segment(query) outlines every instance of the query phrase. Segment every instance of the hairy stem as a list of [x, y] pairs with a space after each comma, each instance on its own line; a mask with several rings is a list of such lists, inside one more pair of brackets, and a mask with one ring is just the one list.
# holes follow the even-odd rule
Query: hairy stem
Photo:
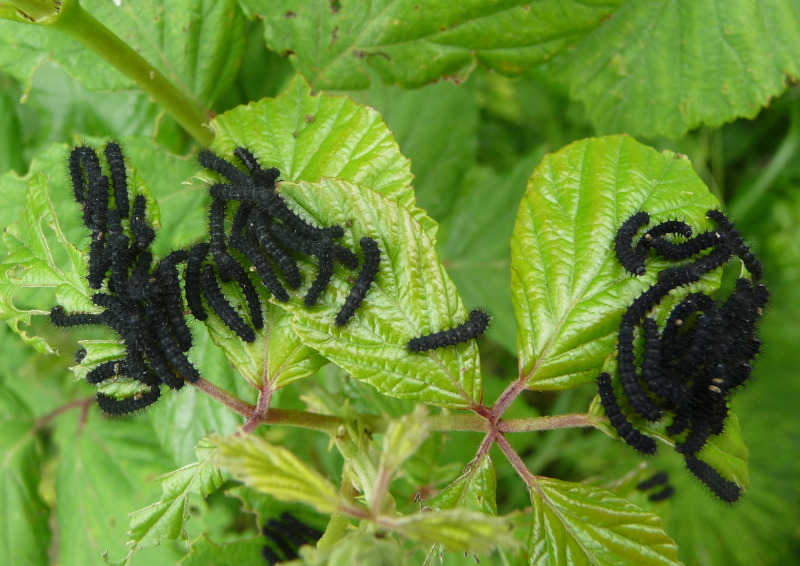
[[504, 436], [500, 435], [496, 435], [495, 441], [506, 456], [509, 461], [528, 486], [532, 487], [535, 483], [535, 479], [532, 473], [527, 468], [523, 461]]
[[36, 21], [40, 25], [50, 27], [66, 34], [102, 58], [127, 77], [135, 82], [159, 104], [191, 135], [201, 144], [208, 145], [213, 141], [213, 134], [204, 124], [210, 118], [195, 100], [180, 90], [161, 73], [126, 43], [81, 7], [77, 0], [64, 0], [60, 10], [55, 15]]
[[272, 385], [268, 380], [264, 380], [264, 384], [260, 389], [257, 404], [254, 411], [242, 427], [244, 433], [250, 434], [265, 418], [269, 410], [273, 391]]
[[499, 425], [499, 429], [502, 433], [525, 432], [582, 427], [591, 427], [596, 425], [596, 419], [588, 414], [584, 413], [571, 414], [521, 419], [500, 420]]
[[255, 407], [233, 395], [227, 391], [202, 378], [191, 384], [191, 385], [230, 409], [239, 414], [248, 418], [253, 414]]

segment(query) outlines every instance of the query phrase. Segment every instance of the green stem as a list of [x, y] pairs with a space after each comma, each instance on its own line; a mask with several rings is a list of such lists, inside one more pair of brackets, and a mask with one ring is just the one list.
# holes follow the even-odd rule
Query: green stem
[[504, 433], [527, 432], [582, 427], [590, 427], [595, 426], [595, 418], [585, 413], [579, 413], [577, 414], [570, 414], [551, 416], [522, 419], [517, 419], [501, 420], [499, 424], [500, 431]]
[[181, 126], [201, 144], [208, 145], [213, 141], [213, 132], [204, 125], [210, 119], [197, 102], [181, 91], [162, 74], [127, 44], [81, 7], [77, 0], [65, 0], [56, 16], [38, 21], [40, 25], [50, 27], [68, 35], [105, 60], [127, 77], [134, 81], [171, 115]]

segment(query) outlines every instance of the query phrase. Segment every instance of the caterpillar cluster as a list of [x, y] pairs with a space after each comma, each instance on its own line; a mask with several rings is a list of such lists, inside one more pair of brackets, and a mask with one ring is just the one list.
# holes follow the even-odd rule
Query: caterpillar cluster
[[[206, 149], [198, 154], [200, 165], [223, 176], [229, 183], [217, 183], [210, 186], [209, 238], [186, 249], [177, 249], [155, 262], [150, 246], [157, 235], [146, 219], [146, 198], [137, 194], [130, 207], [127, 172], [121, 148], [114, 142], [106, 144], [105, 154], [110, 176], [104, 175], [97, 152], [88, 146], [74, 147], [69, 156], [69, 174], [75, 199], [83, 207], [83, 222], [91, 232], [87, 277], [90, 287], [100, 291], [92, 296], [93, 303], [104, 310], [100, 313], [67, 313], [58, 305], [49, 313], [54, 326], [104, 325], [118, 333], [127, 351], [124, 358], [100, 363], [87, 374], [87, 381], [95, 385], [118, 376], [126, 376], [142, 383], [148, 389], [121, 400], [98, 392], [97, 401], [103, 412], [118, 415], [137, 411], [159, 400], [161, 384], [177, 390], [201, 377], [186, 355], [192, 346], [192, 336], [184, 315], [186, 309], [201, 322], [209, 317], [206, 306], [243, 341], [253, 342], [264, 323], [258, 288], [249, 275], [255, 271], [260, 282], [279, 302], [289, 301], [289, 291], [302, 287], [302, 276], [295, 256], [308, 256], [317, 259], [317, 274], [304, 295], [305, 306], [313, 307], [329, 284], [336, 261], [351, 270], [359, 267], [358, 255], [335, 241], [345, 236], [342, 226], [316, 227], [294, 212], [275, 189], [280, 172], [276, 168], [263, 169], [249, 150], [240, 147], [233, 151], [248, 173]], [[378, 273], [381, 253], [376, 241], [366, 236], [359, 241], [365, 258], [355, 281], [334, 322], [344, 327], [359, 307]], [[227, 300], [219, 283], [237, 284], [247, 304], [250, 323]], [[224, 229], [229, 207], [235, 207], [230, 232]]]
[[269, 519], [262, 529], [262, 533], [272, 544], [265, 545], [262, 549], [262, 556], [270, 566], [283, 562], [299, 558], [298, 551], [299, 547], [308, 544], [313, 544], [321, 538], [323, 533], [303, 523], [288, 513], [282, 513], [279, 520]]
[[[742, 492], [734, 482], [726, 480], [711, 466], [695, 457], [710, 437], [722, 433], [728, 413], [728, 400], [750, 377], [752, 360], [761, 348], [756, 328], [768, 298], [767, 288], [759, 282], [763, 267], [749, 250], [731, 222], [719, 211], [711, 210], [706, 215], [717, 223], [717, 229], [692, 236], [691, 227], [680, 221], [668, 221], [651, 228], [633, 245], [636, 233], [650, 222], [647, 212], [638, 212], [622, 224], [614, 243], [616, 255], [623, 267], [636, 276], [646, 272], [645, 262], [650, 251], [670, 261], [692, 260], [660, 272], [656, 283], [635, 299], [623, 315], [618, 334], [617, 358], [622, 391], [631, 409], [646, 421], [657, 422], [669, 414], [671, 421], [665, 432], [675, 440], [675, 450], [684, 456], [688, 468], [720, 498], [729, 502], [737, 501]], [[720, 303], [703, 293], [692, 293], [674, 307], [662, 329], [649, 314], [671, 291], [699, 280], [704, 274], [721, 267], [735, 256], [741, 259], [753, 279], [740, 278], [728, 298]], [[657, 449], [655, 440], [635, 428], [622, 411], [612, 386], [610, 374], [603, 372], [598, 379], [600, 399], [611, 424], [623, 440], [642, 454], [654, 454]], [[637, 368], [633, 345], [637, 331], [644, 337], [641, 364]], [[679, 236], [683, 241], [667, 240], [666, 235]]]

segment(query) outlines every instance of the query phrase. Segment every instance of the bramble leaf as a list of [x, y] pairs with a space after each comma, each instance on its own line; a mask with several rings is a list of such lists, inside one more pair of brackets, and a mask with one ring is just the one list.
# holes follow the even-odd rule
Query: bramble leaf
[[[651, 223], [678, 218], [692, 225], [696, 232], [716, 227], [704, 214], [719, 205], [684, 157], [667, 151], [660, 153], [624, 135], [578, 141], [544, 158], [531, 177], [519, 209], [512, 239], [512, 291], [517, 322], [517, 338], [520, 374], [526, 377], [529, 388], [540, 390], [566, 389], [595, 379], [607, 355], [614, 350], [620, 317], [632, 300], [655, 282], [657, 273], [670, 263], [653, 257], [648, 262], [646, 275], [634, 278], [620, 265], [613, 250], [613, 240], [622, 222], [641, 209], [651, 214]], [[713, 291], [719, 287], [720, 273], [710, 273], [699, 284], [686, 288]]]
[[532, 528], [528, 542], [529, 564], [577, 566], [603, 564], [633, 565], [646, 564], [678, 565], [677, 546], [663, 531], [661, 518], [644, 511], [632, 503], [598, 487], [539, 477], [531, 491], [533, 510]]
[[560, 74], [571, 82], [571, 96], [583, 102], [597, 128], [606, 133], [625, 132], [635, 135], [679, 137], [703, 124], [717, 127], [738, 117], [753, 118], [772, 98], [785, 91], [788, 81], [800, 75], [800, 13], [792, 0], [781, 0], [765, 3], [754, 0], [682, 0], [675, 2], [625, 2], [605, 24], [592, 31], [559, 60], [563, 67]]
[[245, 0], [243, 6], [264, 20], [267, 45], [277, 52], [290, 52], [295, 67], [318, 89], [363, 89], [370, 85], [368, 67], [378, 72], [383, 82], [408, 87], [418, 87], [441, 78], [459, 82], [465, 79], [479, 62], [506, 74], [516, 74], [545, 61], [579, 39], [609, 16], [619, 3], [613, 0], [598, 2], [551, 0], [536, 2], [489, 2], [473, 0], [454, 3], [443, 0], [423, 2], [384, 0], [377, 2], [347, 2], [332, 4], [325, 0], [306, 2], [291, 0], [265, 3], [254, 0]]
[[346, 278], [355, 276], [343, 268], [337, 268], [333, 281], [318, 304], [309, 309], [296, 297], [284, 306], [295, 314], [295, 328], [304, 343], [314, 348], [358, 379], [368, 383], [387, 395], [453, 408], [466, 408], [481, 399], [482, 391], [478, 348], [474, 340], [454, 347], [411, 355], [406, 347], [408, 339], [452, 326], [454, 320], [466, 320], [467, 312], [434, 249], [434, 244], [406, 208], [370, 189], [339, 180], [324, 179], [317, 183], [283, 183], [279, 188], [295, 203], [323, 225], [352, 225], [344, 240], [351, 249], [358, 249], [358, 243], [364, 235], [376, 239], [381, 252], [380, 270], [363, 303], [350, 321], [341, 328], [334, 325], [334, 320], [352, 285]]

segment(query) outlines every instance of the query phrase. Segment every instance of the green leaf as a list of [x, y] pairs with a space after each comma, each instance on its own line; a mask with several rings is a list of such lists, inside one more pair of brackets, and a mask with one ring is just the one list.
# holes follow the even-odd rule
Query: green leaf
[[318, 305], [308, 310], [299, 298], [292, 298], [285, 306], [295, 314], [295, 328], [303, 341], [358, 379], [365, 381], [387, 395], [453, 408], [466, 408], [481, 400], [482, 392], [478, 349], [474, 340], [454, 347], [411, 355], [405, 347], [410, 338], [453, 326], [453, 321], [466, 320], [467, 312], [434, 249], [434, 244], [406, 208], [368, 188], [333, 179], [324, 179], [317, 183], [283, 183], [280, 190], [322, 225], [352, 225], [345, 244], [353, 250], [363, 235], [376, 239], [381, 252], [380, 270], [363, 303], [349, 323], [341, 328], [334, 326], [334, 319], [350, 290], [352, 273], [337, 268], [334, 279]]
[[15, 169], [21, 172], [26, 165], [22, 156], [22, 144], [18, 143], [22, 135], [22, 123], [14, 97], [19, 95], [14, 84], [7, 84], [12, 81], [4, 80], [3, 89], [0, 93], [0, 115], [4, 116], [3, 122], [0, 126], [0, 139], [7, 140], [0, 149], [0, 173]]
[[0, 524], [0, 552], [7, 564], [32, 565], [45, 565], [49, 563], [48, 552], [51, 537], [49, 524], [50, 510], [39, 493], [43, 461], [41, 448], [36, 432], [36, 422], [29, 408], [10, 390], [0, 383], [0, 427], [4, 433], [0, 435], [0, 507], [4, 517]]
[[496, 479], [494, 467], [488, 454], [484, 454], [478, 461], [474, 461], [468, 464], [464, 472], [460, 477], [440, 491], [433, 497], [425, 501], [426, 505], [438, 510], [445, 509], [462, 508], [483, 513], [489, 515], [497, 515], [496, 488]]
[[800, 76], [800, 13], [794, 0], [779, 0], [765, 4], [756, 0], [680, 0], [676, 2], [662, 0], [649, 2], [625, 2], [609, 20], [578, 43], [573, 52], [564, 56], [561, 74], [571, 82], [571, 96], [585, 103], [589, 115], [598, 128], [605, 132], [626, 132], [650, 136], [662, 135], [677, 138], [702, 124], [717, 127], [738, 117], [752, 118], [774, 97], [784, 91], [788, 80]]
[[336, 488], [323, 476], [306, 465], [287, 449], [273, 445], [258, 437], [252, 436], [231, 436], [227, 437], [217, 437], [211, 440], [219, 449], [219, 464], [227, 470], [237, 479], [256, 490], [271, 495], [280, 500], [291, 502], [296, 501], [310, 505], [323, 513], [332, 513], [340, 508], [341, 502]]
[[[593, 380], [607, 356], [614, 349], [620, 316], [632, 300], [655, 282], [658, 272], [669, 264], [664, 260], [650, 259], [646, 276], [631, 277], [618, 262], [613, 250], [613, 240], [621, 223], [640, 209], [650, 212], [652, 224], [675, 218], [685, 220], [697, 231], [714, 228], [714, 223], [705, 218], [705, 212], [719, 205], [684, 157], [667, 151], [660, 153], [624, 135], [579, 141], [545, 157], [530, 179], [518, 213], [512, 239], [512, 290], [516, 315], [520, 375], [525, 377], [530, 388], [541, 390], [565, 389]], [[714, 291], [719, 285], [719, 272], [704, 277], [699, 284], [704, 291]]]
[[[133, 4], [88, 0], [81, 3], [83, 7], [141, 55], [175, 84], [205, 104], [210, 104], [226, 90], [234, 78], [243, 52], [245, 19], [234, 0], [184, 0], [166, 3], [156, 0], [147, 0]], [[37, 26], [0, 21], [0, 69], [29, 84], [35, 71], [48, 61], [56, 61], [73, 77], [91, 90], [112, 90], [129, 89], [133, 83], [109, 64], [64, 34]]]
[[265, 545], [265, 538], [261, 536], [217, 544], [211, 541], [205, 532], [200, 538], [192, 542], [190, 553], [180, 562], [181, 566], [245, 566], [253, 564], [263, 565], [264, 559], [261, 554], [261, 550]]
[[377, 2], [347, 2], [331, 4], [328, 0], [264, 2], [253, 0], [243, 0], [243, 6], [264, 20], [266, 41], [270, 48], [279, 52], [291, 52], [295, 66], [317, 89], [361, 89], [369, 86], [370, 80], [366, 65], [377, 71], [383, 82], [408, 87], [418, 87], [441, 78], [459, 82], [465, 79], [479, 62], [495, 70], [510, 74], [516, 74], [545, 61], [579, 39], [612, 13], [618, 2], [586, 2], [555, 0], [532, 2], [489, 2], [474, 0], [455, 3], [442, 0], [423, 2], [384, 0]]
[[[58, 445], [62, 451], [56, 478], [56, 490], [60, 562], [64, 564], [100, 565], [104, 563], [102, 557], [107, 552], [112, 558], [126, 554], [127, 535], [125, 531], [129, 512], [144, 505], [158, 494], [150, 479], [175, 465], [164, 453], [154, 437], [152, 425], [144, 418], [111, 421], [92, 415], [86, 420], [82, 411], [75, 411], [60, 423], [57, 432]], [[160, 564], [168, 564], [166, 554]]]
[[398, 471], [406, 460], [414, 455], [430, 434], [430, 423], [427, 417], [427, 412], [422, 405], [412, 414], [393, 420], [384, 434], [381, 461], [382, 472], [392, 476]]
[[600, 488], [592, 486], [539, 477], [531, 490], [533, 510], [533, 522], [528, 543], [529, 564], [574, 566], [603, 564], [628, 565], [655, 564], [677, 565], [677, 545], [663, 532], [661, 519], [655, 515], [644, 511], [632, 503]]
[[507, 519], [465, 509], [456, 509], [422, 512], [402, 517], [382, 518], [382, 524], [413, 540], [428, 544], [440, 544], [452, 552], [488, 553], [496, 548], [512, 546], [516, 543], [511, 535], [512, 523]]
[[221, 474], [213, 462], [214, 448], [204, 441], [199, 444], [196, 450], [198, 461], [174, 471], [156, 478], [156, 482], [160, 484], [164, 493], [158, 502], [130, 514], [131, 538], [131, 550], [126, 562], [130, 561], [134, 553], [144, 547], [159, 545], [165, 539], [173, 539], [186, 538], [184, 524], [189, 515], [189, 498], [192, 493], [198, 494], [204, 497], [216, 491], [222, 484]]

